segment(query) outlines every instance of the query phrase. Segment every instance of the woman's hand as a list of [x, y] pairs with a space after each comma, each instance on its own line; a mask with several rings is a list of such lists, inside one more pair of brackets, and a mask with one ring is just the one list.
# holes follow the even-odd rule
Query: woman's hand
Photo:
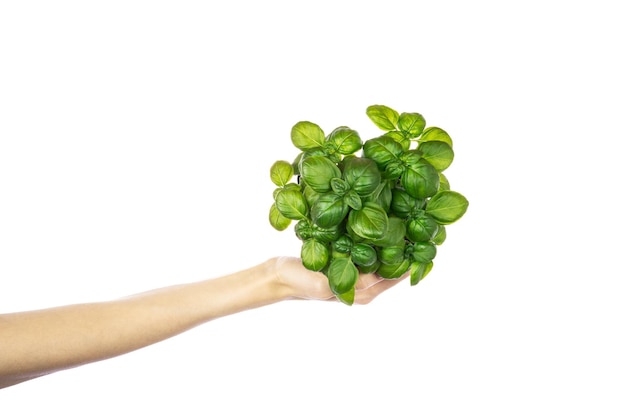
[[[323, 273], [310, 271], [304, 267], [300, 259], [295, 257], [277, 257], [271, 260], [274, 262], [276, 277], [279, 283], [288, 288], [288, 292], [292, 298], [299, 299], [328, 300], [337, 300], [335, 296], [330, 289], [327, 278]], [[408, 276], [406, 275], [398, 279], [386, 279], [374, 274], [361, 274], [355, 286], [355, 304], [366, 304], [370, 302], [380, 294], [386, 290], [394, 286]]]

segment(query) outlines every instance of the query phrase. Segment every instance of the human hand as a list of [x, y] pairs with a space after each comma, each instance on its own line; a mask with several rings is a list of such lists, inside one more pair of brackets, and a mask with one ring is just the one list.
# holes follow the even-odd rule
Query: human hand
[[[282, 256], [272, 259], [275, 271], [275, 275], [279, 283], [287, 287], [292, 298], [297, 299], [328, 300], [338, 300], [329, 288], [328, 279], [322, 272], [316, 272], [306, 269], [299, 258]], [[394, 286], [407, 277], [409, 273], [397, 279], [385, 279], [375, 274], [360, 274], [359, 278], [355, 286], [355, 297], [354, 304], [368, 304], [379, 295], [388, 289]]]

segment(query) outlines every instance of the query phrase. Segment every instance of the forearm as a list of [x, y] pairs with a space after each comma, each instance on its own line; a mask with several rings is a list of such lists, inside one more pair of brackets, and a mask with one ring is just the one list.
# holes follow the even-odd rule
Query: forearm
[[277, 302], [290, 296], [287, 288], [275, 280], [273, 263], [269, 261], [246, 270], [215, 279], [163, 288], [113, 301], [69, 306], [0, 316], [0, 388], [34, 377], [123, 354], [171, 337], [198, 325], [219, 317]]

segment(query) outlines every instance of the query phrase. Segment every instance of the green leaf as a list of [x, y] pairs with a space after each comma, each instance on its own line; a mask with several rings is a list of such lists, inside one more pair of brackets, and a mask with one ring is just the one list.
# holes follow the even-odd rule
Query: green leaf
[[337, 165], [325, 156], [312, 156], [310, 157], [306, 157], [302, 160], [300, 169], [302, 178], [306, 184], [318, 193], [324, 193], [331, 190], [331, 180], [334, 178], [341, 178], [341, 172]]
[[329, 228], [339, 225], [345, 218], [348, 213], [349, 208], [343, 197], [332, 192], [320, 195], [316, 202], [312, 205], [310, 213], [312, 221], [317, 225], [324, 228]]
[[353, 289], [358, 279], [359, 274], [358, 270], [350, 258], [333, 258], [328, 268], [327, 275], [332, 292], [336, 295], [341, 295], [346, 293]]
[[410, 139], [403, 133], [399, 131], [395, 130], [387, 132], [382, 136], [387, 137], [388, 137], [393, 139], [401, 145], [404, 151], [406, 151], [410, 149], [411, 143]]
[[385, 136], [374, 138], [365, 142], [363, 146], [363, 156], [375, 161], [375, 162], [380, 169], [384, 169], [391, 161], [397, 160], [404, 151], [403, 146], [393, 139]]
[[270, 177], [272, 182], [276, 185], [282, 187], [286, 185], [292, 178], [294, 174], [294, 170], [292, 164], [286, 161], [279, 160], [272, 165], [270, 169]]
[[358, 265], [357, 267], [360, 273], [367, 274], [371, 273], [375, 273], [378, 269], [380, 265], [381, 264], [379, 260], [377, 260], [372, 264], [368, 266]]
[[339, 226], [335, 226], [327, 228], [324, 228], [314, 224], [311, 224], [311, 236], [321, 242], [326, 243], [330, 243], [338, 239], [342, 235], [343, 231]]
[[303, 151], [309, 150], [315, 148], [319, 148], [323, 147], [325, 140], [325, 135], [322, 129], [317, 124], [306, 121], [302, 121], [297, 123], [292, 127], [291, 136], [292, 143], [299, 149]]
[[433, 264], [432, 260], [431, 262], [424, 263], [412, 262], [410, 270], [410, 280], [412, 286], [417, 285], [422, 279], [426, 277], [428, 273], [432, 270]]
[[407, 259], [405, 259], [399, 263], [395, 264], [389, 264], [381, 263], [376, 272], [377, 274], [386, 279], [394, 279], [399, 278], [403, 275], [409, 270], [410, 266], [410, 261]]
[[395, 180], [383, 180], [372, 194], [363, 197], [362, 202], [372, 202], [378, 205], [388, 212], [390, 208], [392, 197], [392, 192], [393, 184], [395, 184]]
[[444, 142], [438, 141], [432, 141], [428, 142], [423, 142], [418, 145], [417, 149], [421, 154], [423, 159], [427, 161], [432, 165], [440, 172], [444, 170], [450, 166], [454, 158], [454, 153], [450, 145]]
[[426, 162], [408, 166], [401, 177], [401, 184], [409, 195], [416, 198], [426, 198], [434, 195], [439, 190], [439, 176], [437, 170], [430, 164]]
[[308, 219], [302, 219], [296, 223], [295, 228], [294, 226], [294, 231], [296, 235], [300, 240], [305, 241], [313, 237], [311, 224]]
[[[345, 258], [349, 258], [351, 257], [349, 252], [341, 252], [336, 249], [334, 243], [331, 246], [331, 259]], [[328, 273], [326, 272], [325, 272], [326, 274]]]
[[361, 197], [353, 190], [349, 190], [351, 191], [347, 193], [344, 198], [347, 205], [351, 208], [355, 210], [359, 210], [362, 209], [362, 205], [363, 205]]
[[430, 215], [439, 223], [444, 225], [454, 223], [464, 215], [469, 205], [468, 201], [464, 196], [457, 192], [453, 191], [440, 191], [429, 200], [426, 206], [426, 212]]
[[308, 269], [314, 271], [321, 271], [328, 264], [330, 253], [328, 245], [320, 242], [315, 239], [309, 239], [303, 242], [301, 250], [301, 257], [303, 265]]
[[367, 116], [371, 119], [374, 124], [381, 129], [386, 131], [390, 131], [396, 129], [398, 122], [399, 116], [398, 112], [386, 106], [382, 105], [372, 105], [367, 108], [366, 111]]
[[364, 239], [378, 239], [384, 236], [388, 227], [388, 218], [387, 214], [383, 208], [376, 204], [368, 201], [362, 208], [361, 210], [351, 210], [348, 216], [348, 222], [353, 232]]
[[300, 191], [293, 189], [284, 189], [279, 193], [277, 194], [275, 203], [276, 207], [281, 214], [287, 218], [295, 220], [298, 220], [306, 218], [308, 211], [306, 200]]
[[376, 246], [382, 247], [395, 246], [399, 246], [405, 243], [406, 228], [404, 220], [395, 216], [388, 216], [388, 225], [387, 230], [383, 237], [379, 239], [373, 240], [369, 240], [370, 243]]
[[447, 235], [446, 229], [444, 225], [439, 224], [436, 235], [432, 238], [433, 243], [437, 245], [441, 245], [445, 242]]
[[296, 157], [292, 163], [293, 171], [294, 171], [294, 175], [298, 175], [300, 174], [299, 170], [300, 164], [300, 162], [304, 154], [304, 152], [299, 152]]
[[448, 133], [442, 129], [437, 127], [427, 127], [423, 132], [420, 138], [419, 137], [419, 142], [439, 141], [447, 143], [451, 148], [453, 145], [452, 140]]
[[419, 263], [427, 263], [431, 261], [435, 258], [437, 251], [436, 245], [431, 242], [417, 242], [413, 245], [411, 255], [412, 260]]
[[354, 244], [351, 250], [351, 254], [353, 262], [358, 266], [370, 266], [374, 264], [377, 260], [377, 254], [375, 249], [371, 246], [367, 244], [361, 243], [357, 243], [359, 244]]
[[336, 296], [339, 301], [349, 306], [353, 305], [354, 304], [355, 294], [355, 288], [353, 287], [347, 292]]
[[401, 218], [407, 218], [416, 215], [421, 210], [425, 204], [425, 199], [421, 198], [416, 198], [410, 195], [406, 190], [399, 188], [394, 188], [392, 192], [391, 209], [394, 214]]
[[339, 195], [343, 195], [349, 191], [350, 189], [350, 185], [344, 180], [340, 178], [332, 178], [330, 182], [330, 184], [332, 191]]
[[439, 190], [441, 191], [450, 190], [450, 185], [449, 181], [445, 175], [441, 172], [439, 172], [440, 182]]
[[391, 160], [386, 166], [384, 170], [381, 175], [384, 179], [391, 180], [396, 180], [400, 178], [405, 169], [405, 165], [402, 161], [398, 160]]
[[425, 213], [410, 219], [407, 224], [407, 237], [411, 242], [430, 241], [438, 231], [439, 225], [433, 217]]
[[313, 148], [312, 148], [302, 152], [301, 155], [299, 165], [301, 165], [302, 161], [303, 160], [309, 157], [318, 156], [328, 157], [328, 153], [324, 147], [315, 147]]
[[311, 187], [305, 186], [302, 190], [302, 192], [304, 196], [309, 207], [311, 207], [318, 199], [321, 194], [313, 190]]
[[399, 115], [398, 124], [398, 129], [403, 133], [406, 138], [413, 139], [419, 137], [422, 133], [424, 129], [426, 123], [424, 118], [421, 114], [417, 113], [403, 113]]
[[341, 235], [337, 240], [332, 243], [332, 247], [333, 251], [334, 251], [342, 253], [350, 253], [352, 250], [353, 246], [353, 242], [351, 238], [347, 235]]
[[372, 159], [354, 157], [345, 160], [343, 166], [343, 172], [342, 176], [352, 189], [361, 196], [366, 196], [374, 192], [381, 182], [381, 176], [376, 164]]
[[279, 231], [285, 230], [291, 223], [290, 219], [283, 216], [277, 208], [275, 203], [271, 205], [269, 213], [269, 221], [272, 227]]
[[334, 147], [340, 154], [345, 155], [352, 154], [362, 148], [362, 142], [360, 136], [356, 131], [346, 127], [338, 127], [330, 133], [327, 142], [333, 143]]
[[402, 262], [405, 258], [405, 246], [404, 241], [398, 245], [382, 247], [378, 249], [378, 258], [382, 263], [392, 265], [398, 264]]

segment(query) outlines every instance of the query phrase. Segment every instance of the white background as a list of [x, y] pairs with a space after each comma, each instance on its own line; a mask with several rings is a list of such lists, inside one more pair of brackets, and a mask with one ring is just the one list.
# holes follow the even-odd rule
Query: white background
[[277, 255], [299, 255], [299, 243], [291, 231], [275, 232], [266, 221], [273, 188], [268, 173], [273, 161], [296, 157], [288, 135], [295, 122], [309, 119], [328, 131], [342, 124], [357, 130], [365, 140], [379, 134], [364, 113], [369, 104], [385, 104], [399, 111], [423, 113], [428, 125], [444, 127], [454, 139], [456, 158], [447, 173], [453, 188], [468, 197], [471, 206], [463, 219], [450, 227], [429, 277], [414, 288], [403, 282], [364, 307], [316, 302], [287, 302], [213, 321], [177, 337], [121, 357], [54, 374], [0, 391], [0, 417], [216, 416], [555, 417], [626, 417], [624, 221], [624, 42], [626, 31], [617, 1], [432, 2], [406, 1], [317, 1], [147, 2], [128, 1], [56, 2], [7, 1], [0, 3], [0, 313], [73, 303], [106, 300], [165, 285], [198, 280], [249, 267]]

